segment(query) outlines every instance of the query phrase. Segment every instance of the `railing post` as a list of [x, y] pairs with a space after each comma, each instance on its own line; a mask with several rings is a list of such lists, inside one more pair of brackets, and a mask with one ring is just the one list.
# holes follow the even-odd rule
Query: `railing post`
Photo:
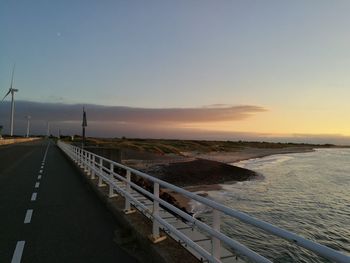
[[76, 147], [74, 147], [75, 151], [75, 161], [78, 165], [78, 158], [79, 160], [78, 156], [78, 152]]
[[77, 146], [76, 149], [76, 160], [79, 167], [80, 160], [79, 151], [78, 147]]
[[85, 172], [85, 153], [83, 149], [81, 149], [81, 158], [82, 164], [82, 168]]
[[76, 164], [77, 162], [77, 158], [78, 160], [77, 155], [77, 153], [76, 148], [72, 146], [73, 148], [73, 156], [74, 158], [73, 159]]
[[91, 176], [93, 164], [92, 163], [92, 154], [93, 153], [89, 152], [89, 173]]
[[[133, 209], [131, 209], [131, 205], [128, 196], [125, 196], [125, 206], [124, 213], [126, 214], [130, 214], [135, 212], [135, 210]], [[131, 180], [131, 172], [128, 170], [127, 169], [126, 176], [127, 181], [126, 184], [126, 192], [130, 194], [131, 192], [131, 188], [130, 184]]]
[[81, 167], [81, 153], [79, 148], [77, 148], [77, 152], [78, 166]]
[[89, 152], [89, 160], [88, 158], [89, 162], [88, 161], [89, 165], [89, 175], [91, 175], [92, 171], [93, 164], [92, 163], [92, 154], [93, 153]]
[[88, 153], [85, 149], [84, 151], [85, 155], [83, 156], [85, 157], [84, 160], [85, 160], [84, 162], [85, 166], [84, 170], [88, 175], [89, 173], [89, 151]]
[[[220, 260], [221, 254], [221, 245], [220, 240], [214, 237], [212, 237], [212, 255], [219, 260]], [[221, 220], [220, 215], [220, 211], [213, 209], [213, 229], [219, 232], [220, 232], [220, 226]]]
[[100, 156], [99, 159], [99, 169], [101, 176], [103, 172], [103, 160]]
[[99, 177], [98, 182], [98, 186], [101, 187], [106, 186], [103, 182], [102, 178], [103, 174], [103, 160], [100, 156], [99, 158], [100, 159], [99, 162], [99, 167], [100, 165], [99, 169], [100, 171], [98, 177]]
[[109, 180], [110, 178], [109, 187], [109, 196], [108, 194], [109, 198], [111, 198], [116, 196], [118, 195], [114, 193], [113, 188], [113, 182], [114, 164], [112, 163], [110, 163], [110, 173]]
[[92, 175], [93, 171], [94, 164], [93, 161], [93, 153], [90, 152], [89, 165], [90, 163], [90, 175]]
[[87, 171], [87, 175], [90, 175], [91, 173], [91, 159], [90, 161], [91, 157], [91, 153], [86, 151], [86, 161]]
[[82, 167], [85, 172], [85, 153], [83, 149], [81, 149], [81, 155], [82, 159], [81, 157], [82, 165]]
[[83, 170], [84, 167], [84, 161], [83, 150], [82, 149], [78, 149], [80, 150], [80, 160], [81, 164], [80, 165]]
[[91, 175], [91, 179], [95, 179], [95, 171], [96, 167], [95, 162], [95, 155], [92, 155], [92, 166]]
[[73, 146], [68, 146], [70, 147], [65, 147], [65, 151], [69, 152], [69, 154], [72, 160], [75, 162], [75, 159], [74, 150]]
[[80, 161], [79, 150], [77, 147], [76, 150], [77, 163], [78, 167], [80, 165]]
[[83, 151], [84, 150], [80, 149], [80, 164], [81, 168], [84, 168], [84, 162], [83, 155]]
[[[166, 239], [166, 237], [165, 235], [161, 236], [160, 233], [159, 224], [157, 220], [155, 219], [158, 215], [159, 217], [159, 202], [155, 200], [153, 200], [153, 220], [152, 235], [149, 236], [149, 239], [154, 243], [158, 243]], [[159, 198], [159, 185], [158, 183], [154, 183], [153, 192], [153, 193], [156, 198]]]

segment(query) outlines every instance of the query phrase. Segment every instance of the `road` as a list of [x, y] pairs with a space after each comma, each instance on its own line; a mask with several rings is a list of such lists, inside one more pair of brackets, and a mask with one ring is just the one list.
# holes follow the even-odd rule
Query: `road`
[[53, 142], [46, 140], [5, 146], [0, 146], [0, 258], [0, 262], [51, 262], [137, 262], [113, 243], [113, 234], [115, 229], [120, 228], [115, 221], [111, 213], [106, 209], [73, 168]]

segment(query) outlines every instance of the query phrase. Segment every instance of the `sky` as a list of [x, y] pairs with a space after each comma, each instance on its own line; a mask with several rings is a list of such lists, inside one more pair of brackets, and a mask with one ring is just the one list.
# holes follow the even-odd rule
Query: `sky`
[[[10, 86], [11, 70], [15, 62], [15, 87], [20, 91], [16, 93], [15, 134], [25, 134], [25, 115], [32, 115], [32, 133], [45, 133], [47, 120], [56, 130], [60, 128], [68, 133], [80, 133], [82, 105], [86, 107], [89, 125], [87, 131], [89, 136], [112, 137], [151, 137], [217, 139], [236, 139], [310, 141], [350, 144], [350, 123], [347, 119], [350, 111], [350, 75], [348, 71], [350, 67], [350, 1], [299, 0], [291, 1], [231, 1], [191, 0], [107, 1], [74, 0], [68, 1], [29, 1], [1, 0], [0, 5], [0, 93], [5, 95]], [[6, 134], [9, 129], [9, 96], [0, 105], [0, 121]]]

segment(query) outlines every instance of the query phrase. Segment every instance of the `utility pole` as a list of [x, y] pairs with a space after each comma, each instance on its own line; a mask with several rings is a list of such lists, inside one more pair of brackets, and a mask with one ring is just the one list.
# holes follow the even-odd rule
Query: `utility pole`
[[87, 121], [85, 109], [83, 106], [83, 115], [82, 130], [82, 148], [84, 148], [85, 144], [85, 127], [87, 127]]

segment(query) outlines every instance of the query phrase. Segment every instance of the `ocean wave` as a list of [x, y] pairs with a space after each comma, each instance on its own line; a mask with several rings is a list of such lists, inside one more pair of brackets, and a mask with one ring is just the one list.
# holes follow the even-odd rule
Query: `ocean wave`
[[[302, 236], [341, 251], [348, 254], [350, 250], [350, 243], [348, 226], [350, 225], [350, 197], [349, 193], [350, 181], [350, 166], [348, 161], [350, 156], [350, 149], [323, 149], [305, 154], [294, 154], [276, 155], [239, 162], [234, 165], [260, 172], [266, 177], [262, 180], [255, 180], [223, 185], [221, 190], [208, 192], [209, 197], [229, 207], [249, 214], [255, 217], [296, 233]], [[276, 262], [328, 262], [323, 259], [290, 243], [271, 236], [234, 219], [223, 216], [222, 229], [231, 237]], [[210, 225], [212, 218], [211, 210], [197, 203], [193, 203], [193, 211]]]
[[261, 169], [278, 164], [292, 160], [294, 157], [290, 154], [281, 154], [277, 155], [273, 155], [260, 158], [256, 158], [242, 161], [231, 164], [233, 165], [253, 170], [256, 169]]

